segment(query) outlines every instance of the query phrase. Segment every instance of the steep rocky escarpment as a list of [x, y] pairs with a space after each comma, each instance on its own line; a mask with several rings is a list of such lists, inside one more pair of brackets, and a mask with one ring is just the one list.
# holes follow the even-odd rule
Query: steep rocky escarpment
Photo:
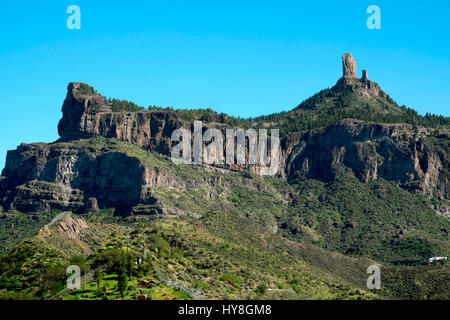
[[434, 130], [403, 124], [395, 125], [369, 123], [350, 119], [346, 119], [336, 124], [320, 130], [313, 130], [287, 139], [284, 145], [286, 149], [286, 176], [291, 179], [299, 177], [331, 181], [338, 175], [350, 173], [356, 176], [363, 182], [371, 181], [380, 177], [393, 182], [407, 190], [438, 198], [449, 199], [449, 180], [447, 174], [448, 168], [439, 155], [427, 142], [427, 137], [432, 136]]
[[[133, 144], [144, 149], [170, 156], [173, 144], [179, 144], [171, 141], [172, 133], [177, 129], [183, 128], [191, 132], [194, 130], [194, 124], [182, 118], [173, 111], [167, 110], [144, 110], [136, 112], [121, 111], [113, 112], [110, 103], [107, 99], [96, 92], [87, 85], [82, 83], [69, 83], [67, 90], [67, 94], [62, 108], [63, 116], [58, 125], [58, 130], [60, 137], [59, 141], [71, 141], [99, 136], [114, 139]], [[260, 173], [260, 165], [250, 166], [234, 164], [227, 164], [223, 155], [220, 159], [223, 163], [220, 167], [236, 170], [248, 169], [256, 173]], [[202, 133], [207, 130], [211, 123], [203, 122]], [[245, 147], [246, 159], [248, 159], [248, 143]], [[222, 129], [223, 136], [225, 136], [225, 128], [229, 128], [225, 125]], [[203, 151], [203, 158], [206, 159], [207, 154]], [[226, 147], [224, 143], [223, 150], [224, 156]], [[203, 146], [207, 143], [202, 142]]]
[[79, 212], [90, 212], [105, 208], [115, 208], [118, 213], [126, 214], [157, 215], [166, 213], [171, 214], [184, 214], [166, 207], [160, 203], [154, 192], [157, 187], [163, 190], [195, 190], [201, 188], [212, 191], [207, 193], [214, 197], [216, 187], [223, 184], [220, 177], [212, 175], [204, 177], [196, 177], [195, 172], [207, 169], [200, 166], [191, 169], [188, 174], [195, 174], [191, 179], [177, 175], [176, 168], [168, 159], [161, 160], [136, 146], [111, 139], [99, 138], [93, 138], [86, 140], [79, 140], [71, 142], [60, 142], [52, 144], [22, 144], [18, 149], [9, 152], [1, 182], [0, 197], [2, 205], [6, 210], [17, 210], [23, 212], [30, 212], [56, 210]]
[[15, 209], [20, 211], [71, 210], [77, 212], [89, 209], [88, 205], [102, 208], [106, 207], [129, 208], [139, 203], [151, 204], [156, 201], [149, 190], [150, 185], [164, 182], [162, 178], [152, 179], [153, 175], [159, 176], [154, 170], [146, 168], [138, 158], [129, 156], [125, 153], [105, 148], [85, 148], [74, 145], [60, 144], [23, 144], [17, 149], [8, 153], [6, 168], [4, 170], [3, 189], [0, 195], [3, 199], [3, 206], [8, 209]]
[[171, 145], [170, 137], [173, 131], [178, 128], [182, 127], [182, 123], [174, 112], [167, 111], [119, 112], [112, 112], [110, 104], [104, 97], [96, 93], [82, 91], [85, 85], [80, 83], [69, 83], [67, 95], [62, 108], [63, 116], [58, 125], [58, 131], [62, 141], [67, 141], [98, 136], [112, 138], [131, 143], [143, 148], [153, 150], [162, 153], [169, 154]]
[[[61, 138], [54, 144], [23, 144], [15, 150], [8, 152], [6, 166], [0, 177], [0, 204], [6, 210], [31, 211], [68, 210], [76, 212], [95, 211], [102, 208], [114, 207], [128, 213], [159, 214], [164, 211], [154, 193], [156, 187], [180, 190], [206, 188], [212, 197], [217, 196], [216, 187], [221, 184], [221, 180], [205, 181], [198, 179], [180, 178], [177, 170], [162, 169], [155, 161], [144, 161], [150, 153], [169, 156], [172, 148], [171, 136], [174, 130], [183, 127], [192, 131], [192, 123], [175, 111], [167, 110], [142, 110], [135, 112], [124, 111], [114, 112], [110, 102], [87, 85], [80, 83], [70, 83], [62, 109], [63, 115], [58, 125], [58, 131]], [[343, 174], [352, 174], [365, 183], [380, 178], [390, 181], [413, 193], [420, 193], [439, 199], [450, 200], [450, 188], [448, 127], [438, 129], [406, 124], [386, 124], [348, 119], [342, 120], [306, 130], [293, 130], [281, 138], [281, 162], [276, 175], [293, 183], [298, 178], [330, 181]], [[365, 69], [362, 78], [356, 77], [356, 64], [350, 53], [342, 57], [343, 76], [330, 91], [331, 96], [318, 102], [310, 101], [311, 106], [306, 108], [312, 121], [327, 113], [334, 112], [338, 114], [347, 107], [367, 111], [371, 102], [383, 114], [393, 112], [400, 114], [404, 111], [393, 103], [385, 101], [385, 94], [375, 82], [369, 80]], [[247, 169], [259, 173], [259, 165], [228, 165], [224, 167], [236, 171]], [[217, 118], [213, 123], [204, 122], [206, 126], [212, 125], [224, 129], [230, 127], [230, 123], [216, 123]], [[299, 108], [288, 114], [286, 122], [299, 113]], [[345, 97], [342, 110], [333, 103]], [[121, 148], [117, 148], [118, 144], [106, 143], [110, 138], [122, 143]], [[276, 122], [266, 128], [277, 128]], [[96, 145], [95, 138], [102, 138]], [[440, 204], [438, 211], [445, 211]], [[212, 167], [204, 166], [200, 170]], [[246, 150], [248, 161], [248, 144]]]

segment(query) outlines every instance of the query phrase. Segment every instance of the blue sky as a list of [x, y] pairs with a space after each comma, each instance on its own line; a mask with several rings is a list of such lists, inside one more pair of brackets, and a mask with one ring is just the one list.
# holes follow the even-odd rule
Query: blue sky
[[[6, 151], [14, 148], [22, 142], [50, 142], [57, 139], [57, 124], [61, 116], [61, 108], [69, 81], [80, 81], [89, 83], [105, 96], [131, 100], [143, 106], [153, 105], [189, 108], [194, 107], [209, 107], [217, 111], [246, 117], [288, 110], [321, 89], [331, 87], [341, 75], [341, 54], [351, 52], [355, 58], [359, 75], [364, 67], [370, 79], [375, 81], [399, 103], [414, 108], [423, 114], [428, 112], [450, 116], [449, 88], [450, 84], [450, 27], [448, 21], [450, 4], [448, 0], [428, 2], [420, 1], [203, 1], [80, 1], [2, 1], [0, 10], [0, 169], [4, 166]], [[66, 8], [73, 3], [81, 8], [81, 30], [68, 30]], [[381, 8], [381, 30], [368, 30], [366, 8], [373, 3]]]

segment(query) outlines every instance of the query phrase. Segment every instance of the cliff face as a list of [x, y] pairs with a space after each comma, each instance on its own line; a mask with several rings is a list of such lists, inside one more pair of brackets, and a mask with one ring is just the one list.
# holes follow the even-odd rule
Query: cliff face
[[170, 154], [171, 143], [170, 139], [172, 132], [183, 124], [174, 112], [166, 111], [142, 112], [112, 112], [109, 102], [102, 95], [83, 92], [81, 83], [71, 83], [68, 87], [67, 95], [62, 108], [63, 116], [58, 125], [58, 131], [62, 141], [67, 141], [86, 138], [96, 136], [100, 136], [117, 139], [122, 141], [131, 143], [143, 148], [166, 154]]
[[[175, 112], [166, 110], [157, 111], [127, 112], [112, 112], [110, 104], [104, 97], [96, 93], [83, 91], [88, 85], [80, 83], [69, 83], [67, 95], [62, 108], [63, 116], [58, 125], [58, 130], [60, 137], [60, 141], [71, 141], [81, 139], [86, 139], [97, 136], [116, 139], [125, 142], [130, 143], [147, 150], [154, 151], [169, 156], [171, 155], [172, 145], [171, 136], [174, 130], [184, 128], [192, 132], [193, 124], [179, 118]], [[240, 170], [247, 168], [254, 172], [259, 174], [261, 168], [257, 165], [251, 167], [237, 164], [230, 165], [226, 164], [225, 158], [221, 157], [224, 164], [219, 166], [233, 170]], [[245, 148], [246, 158], [248, 160], [248, 144]], [[208, 123], [204, 123], [203, 132], [207, 129]], [[203, 152], [203, 158], [206, 158], [206, 152]], [[222, 153], [225, 155], [225, 145]]]
[[426, 144], [426, 139], [434, 133], [431, 129], [402, 124], [396, 125], [367, 123], [362, 121], [347, 119], [321, 130], [315, 130], [291, 137], [285, 142], [286, 162], [285, 172], [288, 178], [292, 179], [298, 177], [331, 181], [337, 176], [343, 174], [353, 174], [363, 182], [367, 182], [379, 178], [383, 178], [392, 182], [411, 192], [421, 193], [441, 199], [449, 199], [450, 183], [447, 166], [439, 154]]
[[[61, 142], [50, 144], [23, 144], [16, 150], [8, 152], [6, 166], [2, 173], [0, 196], [2, 206], [7, 210], [17, 210], [23, 212], [31, 212], [55, 210], [70, 211], [78, 213], [96, 211], [105, 208], [116, 208], [116, 212], [124, 215], [135, 214], [155, 216], [162, 214], [177, 215], [182, 213], [162, 205], [153, 191], [157, 188], [164, 190], [196, 190], [200, 188], [210, 190], [206, 195], [211, 198], [217, 197], [216, 187], [222, 184], [220, 177], [215, 176], [191, 180], [180, 177], [166, 165], [171, 164], [170, 160], [165, 160], [165, 166], [160, 165], [154, 156], [149, 156], [147, 152], [134, 146], [130, 146], [124, 143], [108, 143], [106, 139], [99, 143], [93, 139], [70, 142]], [[207, 170], [200, 167], [196, 170]]]
[[0, 195], [3, 199], [3, 207], [10, 209], [14, 209], [25, 212], [32, 211], [45, 211], [53, 209], [79, 212], [111, 207], [131, 211], [133, 206], [140, 204], [151, 205], [158, 201], [152, 196], [151, 187], [177, 185], [178, 182], [157, 168], [145, 166], [139, 158], [130, 156], [123, 152], [106, 147], [94, 148], [86, 148], [75, 145], [58, 144], [23, 144], [17, 149], [8, 153], [6, 166], [3, 172], [3, 185]]
[[[169, 155], [172, 147], [171, 136], [174, 130], [183, 127], [191, 130], [192, 125], [179, 117], [172, 111], [112, 112], [110, 103], [101, 95], [86, 89], [87, 85], [71, 82], [62, 108], [63, 116], [57, 128], [61, 139], [55, 144], [23, 144], [15, 150], [8, 152], [6, 166], [0, 177], [0, 203], [5, 210], [15, 209], [20, 211], [69, 210], [77, 212], [94, 211], [100, 208], [114, 207], [127, 212], [158, 214], [165, 210], [159, 207], [153, 193], [155, 187], [180, 189], [204, 187], [214, 190], [218, 182], [207, 182], [201, 184], [178, 179], [175, 174], [163, 170], [143, 161], [141, 156], [106, 146], [91, 147], [75, 142], [94, 137], [113, 138], [139, 147], [143, 153], [154, 151], [160, 154]], [[347, 119], [327, 127], [289, 134], [281, 140], [281, 163], [277, 175], [293, 182], [296, 177], [329, 181], [342, 174], [353, 174], [363, 182], [381, 178], [391, 181], [409, 191], [443, 199], [450, 199], [450, 182], [449, 163], [450, 151], [448, 135], [437, 136], [433, 129], [403, 124], [379, 124]], [[356, 77], [356, 65], [351, 55], [343, 55], [343, 76], [332, 90], [338, 93], [347, 89], [359, 95], [377, 96], [381, 90], [377, 84], [369, 80], [365, 71], [361, 79]], [[233, 165], [227, 169], [242, 170], [245, 166]], [[257, 173], [259, 168], [255, 165], [252, 170]]]

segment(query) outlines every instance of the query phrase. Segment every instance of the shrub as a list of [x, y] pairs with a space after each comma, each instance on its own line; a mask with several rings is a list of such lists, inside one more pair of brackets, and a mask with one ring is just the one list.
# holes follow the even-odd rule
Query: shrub
[[260, 285], [259, 284], [255, 290], [255, 292], [261, 295], [264, 295], [265, 294], [267, 290], [267, 286], [263, 284]]
[[96, 92], [94, 88], [86, 84], [82, 83], [81, 82], [79, 89], [82, 93], [87, 94], [95, 94]]
[[226, 282], [227, 282], [232, 285], [236, 287], [237, 286], [238, 286], [240, 282], [238, 278], [231, 274], [222, 274], [224, 275], [220, 276], [219, 280]]
[[141, 107], [130, 101], [125, 100], [113, 99], [109, 99], [109, 101], [111, 105], [111, 110], [114, 112], [119, 112], [123, 111], [132, 112], [143, 111], [146, 109], [142, 107]]

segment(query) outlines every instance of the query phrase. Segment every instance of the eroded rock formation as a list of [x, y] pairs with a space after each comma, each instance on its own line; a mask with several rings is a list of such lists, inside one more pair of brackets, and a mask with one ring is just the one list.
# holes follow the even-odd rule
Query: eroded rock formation
[[59, 223], [57, 227], [57, 231], [60, 236], [65, 239], [72, 240], [76, 238], [79, 234], [81, 232], [88, 227], [88, 226], [85, 220], [81, 218], [72, 218], [70, 217], [65, 220]]
[[63, 116], [58, 125], [58, 131], [62, 141], [67, 141], [100, 136], [112, 138], [131, 143], [143, 148], [155, 151], [168, 154], [171, 146], [170, 136], [174, 130], [183, 126], [183, 122], [179, 119], [175, 113], [170, 111], [134, 112], [112, 112], [109, 102], [102, 96], [98, 94], [85, 93], [81, 88], [82, 83], [69, 83], [67, 95], [62, 108]]
[[356, 77], [356, 63], [354, 59], [351, 54], [352, 53], [345, 53], [342, 57], [343, 77]]
[[285, 172], [289, 178], [298, 177], [317, 179], [324, 181], [332, 181], [337, 175], [352, 173], [363, 182], [371, 181], [380, 177], [393, 182], [407, 190], [416, 193], [420, 193], [442, 199], [449, 199], [450, 191], [450, 181], [448, 171], [439, 154], [431, 149], [424, 141], [432, 133], [432, 129], [425, 128], [404, 124], [376, 124], [351, 119], [347, 119], [321, 130], [314, 130], [306, 132], [292, 141], [288, 141], [285, 146], [287, 151]]
[[334, 91], [339, 92], [349, 90], [353, 92], [358, 91], [366, 91], [377, 96], [380, 94], [384, 94], [378, 84], [368, 79], [367, 73], [366, 69], [362, 71], [362, 77], [361, 79], [356, 76], [356, 63], [354, 59], [350, 53], [345, 53], [342, 58], [343, 76], [339, 79], [337, 83], [333, 88]]

